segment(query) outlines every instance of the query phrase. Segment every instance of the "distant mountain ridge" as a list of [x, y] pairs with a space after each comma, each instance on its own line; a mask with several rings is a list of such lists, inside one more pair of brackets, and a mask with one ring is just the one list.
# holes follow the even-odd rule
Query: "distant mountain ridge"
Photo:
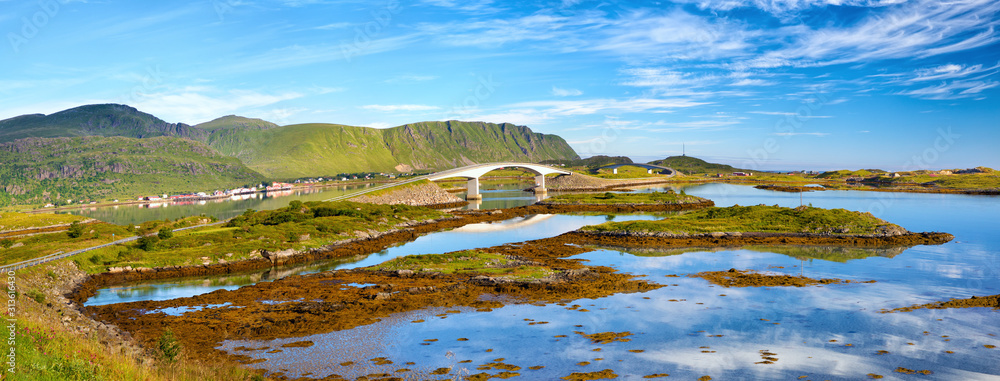
[[114, 104], [102, 104], [81, 106], [48, 115], [38, 114], [24, 115], [0, 121], [0, 142], [7, 142], [23, 138], [34, 137], [119, 136], [138, 138], [147, 138], [161, 136], [171, 136], [184, 137], [201, 141], [208, 135], [205, 131], [183, 123], [168, 123], [154, 116], [140, 111], [130, 106]]
[[170, 123], [126, 105], [104, 104], [82, 106], [48, 115], [36, 114], [20, 116], [0, 121], [0, 143], [33, 137], [118, 136], [143, 139], [160, 136], [183, 138], [205, 143], [224, 155], [238, 158], [249, 167], [269, 178], [283, 179], [368, 171], [379, 172], [408, 172], [414, 170], [444, 169], [480, 162], [503, 161], [524, 161], [535, 162], [552, 159], [578, 159], [576, 152], [559, 136], [536, 133], [526, 127], [506, 123], [464, 122], [456, 121], [416, 123], [385, 129], [319, 123], [282, 126], [263, 120], [230, 115], [193, 126], [182, 123]]

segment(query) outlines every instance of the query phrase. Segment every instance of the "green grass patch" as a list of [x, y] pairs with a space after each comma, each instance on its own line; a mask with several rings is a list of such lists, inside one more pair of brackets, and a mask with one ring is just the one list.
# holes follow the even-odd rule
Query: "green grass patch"
[[537, 280], [553, 274], [552, 270], [545, 267], [528, 263], [520, 259], [494, 253], [490, 253], [474, 250], [440, 254], [413, 255], [397, 258], [373, 267], [373, 269], [393, 271], [400, 270], [411, 270], [415, 272], [438, 272], [446, 274], [479, 274], [516, 280]]
[[702, 202], [707, 200], [699, 197], [682, 194], [677, 194], [673, 192], [626, 193], [620, 193], [606, 192], [604, 193], [586, 193], [564, 194], [551, 197], [544, 201], [548, 203], [577, 205], [584, 204], [611, 205], [616, 204], [682, 204]]
[[951, 189], [984, 190], [995, 190], [1000, 189], [1000, 176], [994, 173], [963, 174], [951, 175], [943, 175], [925, 174], [917, 174], [895, 178], [879, 179], [883, 182], [885, 182], [895, 185], [912, 185], [933, 186]]
[[654, 170], [654, 173], [650, 174], [645, 168], [632, 166], [623, 166], [617, 168], [617, 173], [614, 173], [614, 169], [600, 169], [595, 172], [589, 172], [587, 174], [596, 177], [610, 179], [648, 178], [652, 178], [667, 177], [668, 175], [659, 173], [660, 170]]
[[817, 178], [822, 179], [835, 179], [858, 178], [865, 178], [873, 176], [879, 173], [884, 173], [884, 171], [878, 170], [858, 170], [854, 171], [846, 170], [838, 170], [836, 171], [830, 171], [824, 172], [816, 176]]
[[2, 212], [0, 215], [0, 232], [44, 227], [58, 225], [68, 224], [77, 221], [85, 220], [87, 218], [79, 216], [66, 214], [32, 214], [12, 212]]
[[724, 208], [714, 207], [683, 213], [656, 221], [641, 221], [613, 222], [583, 227], [583, 231], [598, 231], [662, 232], [677, 234], [697, 234], [717, 232], [813, 233], [840, 234], [873, 234], [887, 228], [898, 227], [867, 213], [856, 212], [843, 209], [826, 209], [809, 207], [787, 208], [776, 206], [733, 206]]
[[[164, 239], [151, 239], [87, 252], [76, 257], [75, 262], [87, 273], [102, 273], [110, 267], [146, 267], [185, 266], [237, 261], [257, 257], [260, 250], [279, 251], [288, 249], [307, 250], [354, 237], [357, 231], [387, 231], [407, 221], [422, 221], [447, 216], [432, 209], [402, 205], [380, 205], [350, 202], [303, 202], [296, 200], [290, 202], [288, 207], [266, 211], [249, 210], [222, 226], [214, 226], [178, 231], [171, 237]], [[151, 221], [143, 224], [135, 231], [155, 233], [162, 227], [191, 224], [188, 219], [177, 221]]]
[[[0, 249], [0, 265], [5, 265], [40, 257], [61, 252], [64, 253], [76, 250], [108, 243], [118, 239], [126, 238], [135, 235], [125, 227], [107, 223], [99, 222], [98, 223], [84, 224], [82, 234], [78, 237], [72, 238], [65, 232], [42, 234], [5, 240]], [[86, 257], [89, 253], [84, 253], [79, 257]], [[105, 260], [99, 258], [100, 263]]]

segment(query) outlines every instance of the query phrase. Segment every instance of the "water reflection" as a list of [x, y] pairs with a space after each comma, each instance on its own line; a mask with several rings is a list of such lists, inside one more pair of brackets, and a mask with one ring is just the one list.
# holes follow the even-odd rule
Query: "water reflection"
[[768, 253], [776, 253], [799, 259], [816, 259], [837, 262], [845, 262], [855, 259], [861, 259], [875, 256], [880, 257], [893, 258], [913, 246], [887, 247], [878, 248], [856, 247], [821, 246], [804, 246], [798, 245], [776, 246], [743, 246], [721, 247], [693, 247], [671, 248], [641, 248], [619, 247], [604, 245], [592, 246], [598, 249], [612, 250], [624, 254], [646, 257], [657, 257], [668, 256], [699, 252], [729, 252], [743, 250]]
[[[987, 346], [999, 344], [1000, 316], [986, 309], [920, 311], [908, 314], [879, 314], [878, 309], [912, 302], [915, 296], [934, 289], [908, 282], [914, 276], [936, 279], [931, 273], [908, 274], [893, 270], [877, 270], [889, 258], [874, 256], [843, 262], [819, 261], [803, 262], [794, 257], [745, 249], [693, 252], [667, 256], [641, 257], [603, 249], [575, 256], [589, 264], [612, 266], [668, 287], [640, 294], [624, 294], [565, 302], [582, 306], [586, 312], [563, 305], [511, 305], [489, 312], [466, 311], [441, 317], [436, 309], [408, 312], [370, 326], [303, 337], [263, 341], [226, 341], [220, 348], [271, 346], [307, 339], [316, 344], [309, 348], [285, 348], [281, 354], [250, 353], [250, 357], [269, 359], [254, 366], [296, 377], [308, 372], [316, 379], [332, 374], [354, 377], [369, 373], [392, 373], [407, 361], [419, 376], [439, 367], [453, 367], [452, 374], [472, 374], [482, 372], [477, 367], [503, 357], [503, 362], [523, 368], [542, 364], [546, 368], [521, 374], [533, 379], [557, 379], [572, 372], [611, 369], [625, 380], [663, 372], [687, 380], [709, 375], [716, 379], [796, 379], [803, 375], [813, 379], [863, 379], [870, 373], [892, 377], [897, 367], [929, 371], [943, 379], [993, 379], [1000, 373]], [[730, 268], [747, 268], [814, 277], [836, 277], [859, 280], [878, 280], [873, 284], [849, 284], [818, 287], [724, 288], [698, 278], [665, 276]], [[595, 345], [577, 333], [631, 332], [630, 341]], [[373, 365], [368, 358], [387, 356], [395, 365]], [[927, 255], [918, 247], [895, 259]], [[362, 366], [339, 366], [343, 361], [355, 361]], [[764, 356], [778, 359], [770, 364], [762, 363]], [[543, 326], [528, 321], [545, 321]]]
[[[300, 265], [280, 267], [244, 274], [189, 278], [182, 280], [151, 281], [100, 289], [85, 305], [100, 305], [145, 300], [164, 300], [197, 295], [220, 289], [232, 289], [262, 281], [268, 281], [292, 275], [313, 273], [341, 269], [372, 266], [400, 256], [419, 254], [432, 254], [494, 246], [549, 237], [575, 230], [583, 226], [600, 223], [607, 219], [604, 215], [546, 215], [530, 215], [492, 223], [471, 224], [448, 231], [433, 233], [419, 237], [415, 240], [369, 255], [321, 261]], [[658, 217], [651, 214], [619, 215], [618, 220], [650, 220]]]
[[152, 220], [175, 219], [199, 215], [214, 216], [220, 219], [226, 219], [239, 215], [248, 209], [263, 210], [275, 209], [287, 206], [288, 202], [294, 199], [305, 201], [319, 201], [360, 190], [378, 184], [356, 184], [333, 187], [312, 188], [275, 192], [235, 195], [231, 197], [206, 200], [197, 200], [143, 204], [117, 205], [113, 206], [68, 210], [64, 213], [81, 215], [103, 221], [121, 225], [136, 224]]

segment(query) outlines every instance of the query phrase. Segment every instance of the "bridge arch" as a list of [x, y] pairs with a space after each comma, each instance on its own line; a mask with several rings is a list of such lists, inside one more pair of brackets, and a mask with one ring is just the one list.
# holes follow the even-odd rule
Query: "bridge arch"
[[464, 167], [443, 171], [428, 175], [427, 179], [433, 181], [447, 178], [460, 177], [468, 179], [467, 184], [467, 194], [466, 198], [473, 200], [482, 198], [479, 189], [479, 178], [490, 171], [503, 168], [519, 168], [527, 170], [535, 175], [535, 193], [545, 193], [545, 175], [552, 174], [572, 174], [571, 172], [544, 165], [527, 163], [505, 162], [499, 163], [494, 163], [476, 164]]
[[674, 169], [667, 167], [650, 164], [640, 163], [624, 163], [622, 164], [614, 164], [598, 168], [601, 169], [612, 169], [613, 173], [617, 174], [617, 168], [624, 166], [633, 166], [642, 168], [647, 169], [647, 173], [652, 174], [654, 170], [659, 170], [662, 174], [665, 170], [670, 178], [677, 174]]

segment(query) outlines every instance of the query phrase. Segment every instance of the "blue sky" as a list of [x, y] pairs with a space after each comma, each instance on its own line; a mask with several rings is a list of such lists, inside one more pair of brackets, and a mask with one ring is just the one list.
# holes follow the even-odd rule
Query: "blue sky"
[[106, 0], [1, 1], [0, 119], [31, 113], [49, 113], [90, 103], [126, 103], [170, 122], [199, 123], [230, 113], [284, 124], [323, 122], [386, 128], [416, 121], [460, 119], [523, 124], [538, 132], [561, 135], [584, 157], [598, 154], [627, 155], [643, 161], [680, 154], [684, 144], [689, 155], [752, 169], [820, 169], [853, 168], [916, 169], [962, 168], [983, 165], [1000, 168], [1000, 2], [993, 0], [920, 1], [910, 0], [687, 0], [655, 3], [574, 1], [524, 2], [429, 0], [422, 1], [214, 0], [157, 2]]

